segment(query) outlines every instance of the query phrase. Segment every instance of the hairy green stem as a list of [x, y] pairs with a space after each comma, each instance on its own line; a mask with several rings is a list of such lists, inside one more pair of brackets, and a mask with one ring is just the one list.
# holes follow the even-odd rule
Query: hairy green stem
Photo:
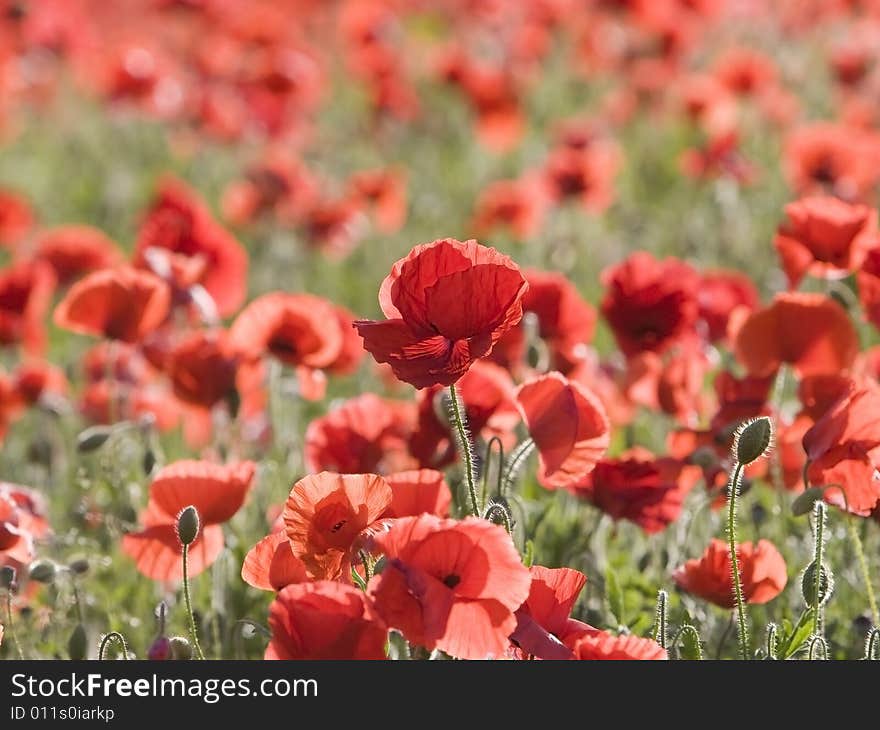
[[189, 622], [191, 636], [199, 659], [205, 660], [205, 656], [199, 643], [191, 601], [190, 594], [188, 574], [188, 545], [183, 545], [182, 558], [183, 581], [184, 599]]
[[654, 639], [662, 648], [667, 649], [667, 602], [668, 594], [663, 590], [658, 591], [655, 619]]
[[459, 401], [456, 387], [453, 383], [449, 388], [452, 414], [457, 433], [461, 453], [464, 461], [466, 482], [471, 503], [472, 514], [477, 517], [481, 514], [476, 490], [471, 441], [463, 413]]
[[876, 626], [880, 625], [880, 612], [878, 612], [878, 606], [872, 585], [867, 561], [864, 552], [862, 543], [854, 519], [852, 515], [846, 515], [847, 530], [855, 552], [861, 575], [866, 590], [873, 623]]
[[507, 492], [516, 478], [520, 469], [535, 447], [533, 439], [527, 438], [515, 448], [511, 455], [503, 480], [503, 493]]
[[120, 632], [113, 631], [108, 633], [102, 640], [99, 648], [98, 659], [99, 661], [104, 660], [106, 648], [109, 642], [113, 640], [118, 641], [122, 648], [123, 655], [126, 660], [130, 659], [125, 638]]
[[512, 533], [512, 525], [510, 517], [506, 508], [501, 503], [494, 503], [489, 505], [484, 515], [484, 519], [492, 522], [494, 517], [499, 516], [501, 519], [506, 531], [510, 534]]
[[729, 503], [727, 527], [732, 576], [737, 615], [737, 624], [740, 655], [742, 660], [747, 660], [749, 649], [748, 631], [742, 587], [741, 582], [737, 552], [736, 527], [736, 507], [743, 467], [737, 461], [729, 487]]
[[820, 597], [822, 572], [824, 543], [824, 530], [826, 518], [826, 509], [824, 501], [817, 501], [814, 508], [815, 514], [814, 583], [812, 630], [813, 636], [818, 636], [820, 632], [821, 596]]
[[23, 651], [19, 640], [15, 633], [13, 623], [12, 600], [12, 593], [10, 589], [6, 589], [7, 625], [9, 635], [11, 640], [16, 646], [19, 660], [24, 660]]

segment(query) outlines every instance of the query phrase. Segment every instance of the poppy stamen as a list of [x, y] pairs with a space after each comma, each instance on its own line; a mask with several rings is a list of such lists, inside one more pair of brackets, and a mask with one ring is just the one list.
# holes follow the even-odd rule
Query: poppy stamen
[[345, 525], [346, 521], [347, 520], [341, 520], [332, 526], [331, 531], [332, 533], [336, 533]]
[[455, 588], [461, 581], [461, 577], [455, 574], [450, 574], [443, 578], [442, 582], [451, 589]]

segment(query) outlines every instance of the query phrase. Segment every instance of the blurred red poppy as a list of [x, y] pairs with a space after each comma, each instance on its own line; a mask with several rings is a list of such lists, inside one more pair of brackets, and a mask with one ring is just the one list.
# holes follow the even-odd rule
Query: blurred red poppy
[[858, 269], [864, 260], [869, 248], [877, 244], [877, 211], [864, 205], [850, 204], [830, 196], [820, 197], [816, 196], [804, 198], [786, 206], [787, 223], [780, 226], [774, 241], [791, 288], [796, 288], [806, 273], [825, 278], [841, 278]]
[[698, 294], [700, 277], [690, 266], [676, 259], [657, 260], [648, 252], [637, 252], [621, 263], [602, 272], [602, 282], [607, 290], [601, 306], [602, 313], [612, 329], [618, 345], [627, 357], [643, 351], [660, 352], [690, 335], [699, 314]]
[[481, 519], [448, 520], [426, 515], [397, 519], [388, 531], [374, 537], [375, 549], [384, 554], [387, 562], [383, 571], [370, 582], [369, 591], [378, 612], [390, 627], [400, 630], [410, 643], [431, 650], [437, 648], [459, 659], [480, 659], [503, 656], [509, 648], [509, 637], [516, 627], [514, 612], [528, 597], [531, 579], [505, 529]]
[[567, 644], [572, 637], [592, 627], [569, 617], [574, 605], [587, 580], [586, 576], [578, 571], [567, 568], [552, 569], [540, 566], [532, 566], [529, 570], [531, 578], [529, 596], [516, 612], [517, 626], [509, 639], [524, 656], [548, 660], [573, 658], [573, 652]]
[[166, 369], [176, 397], [188, 404], [209, 409], [219, 402], [228, 400], [234, 396], [236, 388], [236, 358], [232, 353], [228, 335], [224, 330], [206, 330], [191, 333], [175, 344], [168, 356]]
[[41, 355], [45, 347], [46, 334], [43, 319], [50, 305], [55, 285], [55, 278], [50, 267], [42, 262], [30, 262], [22, 261], [0, 271], [0, 346], [7, 345], [21, 344], [28, 354]]
[[420, 389], [434, 385], [449, 385], [457, 381], [476, 359], [488, 355], [499, 338], [521, 319], [522, 313], [522, 297], [528, 287], [518, 268], [509, 258], [472, 240], [463, 243], [453, 239], [443, 239], [415, 247], [407, 257], [396, 262], [380, 289], [379, 301], [386, 321], [357, 321], [355, 325], [364, 340], [364, 346], [378, 362], [389, 364], [398, 378]]
[[331, 581], [319, 581], [288, 586], [279, 592], [269, 608], [269, 622], [272, 638], [263, 657], [268, 660], [338, 660], [343, 659], [376, 660], [384, 659], [387, 630], [373, 609], [368, 598], [358, 589]]
[[474, 216], [471, 224], [475, 234], [479, 236], [489, 236], [495, 233], [497, 229], [505, 229], [518, 239], [529, 239], [539, 232], [544, 216], [546, 206], [540, 186], [534, 181], [527, 179], [520, 180], [502, 180], [492, 183], [482, 190], [477, 200]]
[[286, 502], [283, 514], [285, 529], [295, 556], [303, 561], [310, 578], [351, 581], [350, 572], [356, 553], [363, 548], [370, 531], [381, 526], [376, 524], [392, 503], [392, 490], [384, 478], [374, 474], [341, 474], [323, 472], [303, 478], [295, 483]]
[[673, 458], [657, 458], [645, 450], [636, 449], [615, 459], [600, 460], [584, 482], [573, 487], [572, 491], [577, 495], [586, 499], [615, 520], [626, 519], [635, 523], [648, 533], [655, 533], [664, 529], [679, 517], [685, 497], [701, 478], [700, 468]]
[[386, 473], [407, 469], [416, 465], [408, 450], [407, 441], [414, 425], [415, 414], [412, 402], [382, 399], [371, 393], [365, 393], [347, 401], [310, 423], [305, 433], [305, 456], [307, 469], [312, 472], [329, 471], [353, 474], [364, 473]]
[[154, 580], [165, 581], [182, 579], [182, 546], [176, 532], [178, 515], [187, 505], [195, 506], [200, 518], [200, 530], [188, 553], [188, 568], [190, 577], [197, 575], [213, 564], [225, 546], [222, 524], [232, 518], [242, 505], [253, 481], [256, 465], [249, 461], [220, 465], [203, 461], [181, 460], [162, 468], [151, 481], [149, 503], [140, 517], [145, 529], [123, 536], [122, 551], [135, 560], [137, 568], [143, 575]]
[[668, 659], [667, 651], [656, 642], [650, 639], [638, 637], [632, 634], [614, 635], [607, 632], [593, 629], [584, 633], [577, 641], [573, 643], [572, 649], [575, 660], [664, 660]]
[[796, 293], [783, 293], [777, 295], [771, 304], [730, 325], [734, 331], [733, 348], [737, 358], [746, 368], [750, 375], [763, 376], [772, 374], [784, 363], [790, 364], [799, 376], [836, 373], [847, 369], [853, 364], [859, 348], [858, 335], [846, 311], [835, 301], [820, 294]]
[[[723, 608], [733, 608], [735, 604], [729, 549], [726, 541], [713, 539], [701, 558], [688, 561], [673, 572], [673, 579], [681, 589]], [[781, 554], [771, 542], [762, 539], [755, 544], [748, 542], [737, 545], [737, 554], [744, 599], [746, 603], [761, 604], [769, 602], [782, 592], [787, 582], [786, 564]]]
[[360, 200], [363, 207], [371, 211], [377, 230], [386, 234], [392, 234], [400, 230], [405, 222], [407, 211], [406, 178], [405, 171], [393, 168], [364, 171], [354, 174], [349, 182], [352, 196]]
[[729, 319], [733, 311], [745, 307], [749, 312], [759, 307], [760, 302], [756, 288], [748, 276], [736, 271], [716, 270], [703, 273], [700, 278], [698, 294], [699, 318], [705, 323], [707, 330], [707, 340], [714, 342], [727, 339]]
[[113, 267], [122, 263], [123, 259], [122, 253], [115, 242], [99, 229], [84, 225], [69, 225], [51, 229], [42, 233], [36, 244], [35, 258], [48, 263], [54, 271], [59, 284], [67, 284], [84, 274], [94, 271]]
[[81, 334], [85, 334], [132, 343], [139, 343], [144, 336], [157, 328], [166, 318], [170, 305], [170, 291], [163, 281], [151, 273], [126, 266], [118, 268], [103, 270], [91, 273], [72, 286], [55, 309], [54, 320], [58, 326]]
[[592, 470], [605, 453], [610, 443], [610, 425], [603, 407], [597, 397], [583, 385], [567, 379], [558, 373], [550, 373], [522, 384], [516, 392], [516, 401], [539, 453], [539, 466], [538, 479], [542, 486], [552, 489], [574, 486], [583, 480]]
[[199, 282], [211, 297], [220, 316], [229, 316], [241, 306], [246, 296], [248, 258], [244, 249], [213, 217], [205, 204], [194, 191], [179, 180], [167, 178], [160, 185], [155, 199], [142, 224], [138, 235], [134, 261], [137, 266], [147, 267], [150, 249], [160, 249], [198, 262], [200, 271]]
[[0, 188], [0, 247], [6, 247], [14, 249], [22, 242], [30, 231], [35, 221], [35, 216], [27, 200], [19, 194], [10, 190]]

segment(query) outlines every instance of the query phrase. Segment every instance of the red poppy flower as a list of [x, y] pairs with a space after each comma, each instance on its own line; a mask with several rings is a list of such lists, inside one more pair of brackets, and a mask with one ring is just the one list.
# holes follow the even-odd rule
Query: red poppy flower
[[615, 520], [626, 519], [640, 526], [646, 533], [655, 533], [664, 529], [679, 517], [685, 497], [701, 478], [701, 469], [674, 458], [658, 458], [639, 448], [616, 459], [606, 459], [598, 462], [583, 484], [578, 484], [572, 491], [579, 496], [585, 498]]
[[342, 336], [342, 345], [339, 353], [333, 362], [325, 368], [328, 372], [341, 375], [348, 375], [357, 371], [365, 354], [361, 339], [354, 327], [354, 315], [348, 310], [341, 306], [335, 306], [336, 316]]
[[741, 324], [734, 322], [733, 348], [737, 358], [751, 375], [764, 376], [773, 373], [784, 363], [790, 363], [799, 376], [833, 373], [848, 369], [854, 361], [859, 349], [858, 335], [847, 313], [836, 301], [819, 294], [795, 293], [783, 293], [777, 295], [769, 306], [751, 313]]
[[41, 354], [45, 347], [46, 336], [43, 321], [50, 304], [55, 285], [55, 279], [50, 267], [41, 262], [20, 262], [0, 271], [0, 346], [21, 343], [26, 352], [37, 355]]
[[47, 362], [31, 360], [23, 363], [17, 368], [13, 375], [13, 386], [17, 394], [25, 405], [33, 405], [37, 403], [45, 396], [49, 395], [62, 396], [67, 393], [69, 386], [66, 376], [61, 369]]
[[145, 527], [142, 531], [125, 535], [122, 544], [123, 551], [135, 560], [137, 569], [149, 579], [165, 581], [182, 579], [182, 547], [176, 532], [177, 516], [186, 506], [193, 505], [199, 514], [201, 524], [199, 534], [188, 549], [188, 568], [190, 577], [197, 575], [213, 564], [224, 548], [222, 524], [232, 518], [242, 505], [252, 482], [256, 467], [253, 462], [245, 461], [224, 466], [202, 461], [183, 460], [168, 465], [158, 472], [151, 482], [149, 503], [140, 517]]
[[305, 456], [307, 469], [312, 472], [333, 471], [352, 474], [365, 473], [387, 473], [413, 467], [415, 462], [408, 452], [407, 441], [414, 425], [414, 410], [412, 402], [385, 400], [369, 392], [346, 401], [342, 405], [310, 423], [305, 433]]
[[355, 248], [365, 230], [366, 221], [361, 200], [349, 197], [338, 199], [319, 199], [312, 204], [304, 215], [304, 231], [307, 242], [310, 246], [320, 251], [333, 260], [341, 260], [348, 256]]
[[144, 268], [147, 264], [147, 254], [150, 249], [160, 249], [200, 262], [201, 276], [199, 282], [212, 298], [220, 316], [229, 316], [241, 306], [246, 296], [248, 258], [244, 249], [212, 216], [206, 205], [193, 190], [180, 181], [169, 178], [160, 185], [157, 195], [140, 228], [135, 253], [135, 264]]
[[521, 385], [516, 392], [516, 401], [539, 453], [538, 481], [545, 487], [551, 489], [573, 486], [583, 480], [592, 470], [605, 453], [610, 443], [610, 425], [603, 407], [597, 397], [583, 385], [567, 379], [558, 373], [550, 373]]
[[241, 574], [243, 581], [258, 589], [277, 592], [289, 585], [308, 581], [307, 571], [302, 561], [295, 557], [288, 537], [283, 530], [273, 532], [261, 540], [246, 554], [243, 564]]
[[447, 520], [427, 515], [397, 519], [388, 532], [377, 535], [374, 540], [376, 549], [385, 555], [387, 562], [383, 572], [370, 581], [369, 591], [378, 612], [389, 626], [399, 629], [410, 643], [432, 650], [436, 648], [462, 660], [504, 656], [509, 646], [509, 637], [516, 627], [514, 612], [528, 597], [531, 580], [509, 536], [503, 528], [481, 519]]
[[426, 513], [448, 518], [452, 495], [443, 473], [432, 469], [419, 469], [389, 474], [386, 479], [392, 490], [392, 500], [385, 516], [391, 518], [398, 518], [410, 516], [417, 516]]
[[743, 96], [754, 96], [776, 84], [778, 72], [774, 62], [771, 58], [760, 52], [750, 48], [731, 48], [716, 60], [714, 71], [715, 76], [733, 93]]
[[638, 637], [632, 634], [622, 635], [615, 635], [602, 631], [593, 629], [584, 633], [572, 646], [573, 658], [577, 660], [664, 660], [668, 659], [667, 651], [656, 642], [650, 639]]
[[318, 184], [306, 167], [298, 161], [285, 159], [283, 153], [276, 155], [273, 150], [272, 158], [250, 168], [244, 180], [235, 182], [228, 186], [223, 194], [222, 207], [224, 217], [234, 225], [242, 225], [252, 222], [261, 215], [272, 213], [283, 222], [298, 222], [317, 198]]
[[235, 393], [236, 383], [236, 359], [232, 353], [227, 333], [223, 330], [199, 331], [188, 335], [175, 345], [169, 354], [166, 369], [176, 397], [188, 404], [209, 409], [219, 402], [226, 400]]
[[689, 265], [672, 258], [657, 262], [650, 253], [637, 252], [620, 264], [602, 272], [602, 282], [607, 290], [601, 306], [602, 313], [613, 330], [618, 346], [628, 357], [643, 351], [661, 352], [691, 333], [699, 313], [698, 294], [700, 277]]
[[490, 236], [499, 228], [508, 230], [518, 239], [529, 239], [539, 232], [544, 216], [546, 205], [542, 195], [542, 189], [532, 180], [501, 180], [490, 184], [479, 194], [472, 223], [473, 232], [479, 236]]
[[854, 514], [868, 516], [880, 499], [880, 481], [875, 476], [880, 464], [880, 394], [875, 387], [851, 390], [838, 399], [804, 436], [803, 445], [809, 464], [807, 475], [812, 486], [839, 485], [845, 493], [838, 489], [825, 489], [825, 500]]
[[157, 328], [166, 318], [170, 305], [170, 291], [163, 281], [151, 273], [125, 266], [91, 273], [73, 285], [55, 309], [54, 320], [58, 326], [76, 332], [132, 343], [139, 343], [144, 336]]
[[35, 556], [34, 541], [44, 537], [50, 532], [45, 516], [46, 506], [41, 495], [33, 490], [16, 484], [0, 482], [0, 566], [9, 563], [28, 564]]
[[516, 612], [517, 626], [509, 640], [525, 655], [549, 660], [573, 658], [573, 651], [565, 644], [574, 636], [591, 627], [570, 617], [574, 605], [587, 580], [586, 576], [578, 571], [567, 568], [552, 569], [533, 565], [530, 569], [531, 583], [528, 597]]
[[730, 178], [741, 185], [751, 184], [757, 176], [759, 170], [741, 153], [739, 136], [735, 130], [727, 130], [712, 134], [699, 146], [686, 149], [680, 157], [680, 167], [685, 175], [700, 180], [712, 179], [722, 177]]
[[[673, 579], [681, 589], [723, 608], [734, 608], [735, 602], [729, 548], [725, 540], [713, 539], [701, 558], [688, 561], [673, 572]], [[761, 604], [769, 602], [782, 592], [787, 582], [786, 564], [782, 556], [772, 543], [762, 539], [756, 544], [747, 541], [736, 546], [744, 599], [746, 603]]]
[[272, 632], [272, 638], [263, 657], [268, 660], [380, 660], [385, 658], [386, 629], [361, 590], [328, 580], [287, 586], [279, 592], [269, 609], [269, 625]]
[[820, 122], [801, 127], [791, 132], [786, 141], [784, 153], [784, 169], [790, 184], [799, 195], [832, 194], [847, 200], [858, 200], [863, 198], [877, 181], [877, 172], [870, 149], [871, 145], [857, 129], [825, 122]]
[[779, 254], [791, 288], [796, 288], [806, 273], [825, 278], [840, 278], [859, 268], [864, 260], [868, 250], [877, 240], [877, 212], [867, 206], [847, 203], [831, 196], [818, 197], [807, 197], [786, 206], [785, 210], [788, 221], [779, 228], [774, 243]]
[[619, 164], [619, 157], [615, 148], [605, 145], [592, 145], [584, 149], [573, 149], [569, 147], [561, 147], [552, 152], [545, 164], [543, 173], [548, 196], [559, 204], [573, 199], [591, 213], [600, 213], [606, 210], [615, 199], [614, 180]]
[[30, 205], [24, 197], [8, 189], [0, 189], [0, 246], [15, 248], [28, 234], [34, 223], [34, 215]]
[[381, 308], [387, 319], [383, 321], [359, 321], [355, 323], [367, 349], [379, 363], [389, 363], [398, 378], [420, 389], [434, 385], [449, 385], [457, 381], [476, 359], [488, 355], [499, 338], [521, 319], [522, 313], [522, 297], [528, 287], [518, 268], [509, 258], [472, 240], [463, 243], [453, 239], [443, 239], [415, 247], [407, 257], [396, 262], [381, 287], [379, 298]]
[[856, 274], [856, 279], [859, 297], [866, 319], [873, 324], [876, 328], [880, 329], [880, 247], [875, 247], [868, 251], [861, 268]]
[[245, 359], [255, 360], [267, 355], [272, 355], [285, 364], [296, 368], [304, 397], [314, 400], [323, 396], [323, 387], [314, 389], [315, 371], [332, 365], [339, 356], [344, 341], [334, 306], [325, 300], [308, 294], [290, 294], [274, 292], [262, 296], [251, 302], [238, 316], [230, 328], [230, 344], [236, 354]]
[[549, 351], [549, 368], [567, 374], [576, 363], [586, 358], [586, 348], [594, 336], [597, 316], [594, 308], [582, 298], [574, 285], [563, 274], [526, 269], [524, 273], [529, 286], [522, 303], [525, 315], [519, 326], [510, 329], [496, 345], [490, 357], [494, 361], [514, 371], [525, 361], [529, 344], [540, 347], [539, 343], [529, 342], [528, 323], [536, 320], [537, 335]]
[[760, 302], [756, 288], [749, 277], [736, 271], [717, 270], [702, 274], [697, 295], [699, 306], [699, 318], [705, 323], [707, 330], [707, 339], [712, 342], [726, 339], [728, 332], [728, 322], [733, 311], [744, 307], [749, 311], [758, 309]]
[[50, 229], [41, 235], [36, 245], [36, 258], [47, 262], [52, 268], [60, 284], [67, 284], [84, 274], [89, 272], [113, 267], [122, 263], [123, 256], [116, 244], [99, 229], [84, 225], [71, 225]]
[[350, 581], [351, 564], [358, 550], [363, 548], [370, 529], [377, 527], [376, 523], [392, 502], [392, 490], [384, 478], [374, 474], [341, 474], [322, 472], [314, 475], [307, 476], [295, 483], [286, 502], [283, 514], [286, 532], [295, 556], [303, 561], [311, 578]]
[[[464, 404], [465, 415], [471, 432], [487, 440], [497, 436], [505, 447], [511, 446], [515, 436], [514, 431], [521, 419], [513, 399], [514, 385], [510, 376], [504, 369], [486, 361], [476, 361], [457, 383], [459, 395]], [[441, 386], [433, 386], [417, 393], [418, 413], [417, 423], [409, 441], [410, 452], [425, 466], [439, 468], [455, 462], [459, 456], [448, 418], [448, 402], [444, 401], [445, 391]]]
[[362, 205], [372, 211], [376, 227], [381, 233], [392, 234], [400, 230], [406, 219], [407, 209], [406, 176], [404, 171], [392, 168], [376, 170], [364, 171], [354, 174], [349, 183], [352, 195], [361, 201]]

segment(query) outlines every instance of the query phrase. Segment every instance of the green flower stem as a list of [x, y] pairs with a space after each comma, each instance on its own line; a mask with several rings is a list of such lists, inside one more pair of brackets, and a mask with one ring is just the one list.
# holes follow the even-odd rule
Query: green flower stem
[[110, 641], [116, 640], [121, 646], [123, 655], [126, 660], [130, 659], [127, 648], [127, 644], [123, 635], [119, 632], [114, 631], [107, 634], [102, 640], [99, 648], [98, 659], [99, 661], [104, 660], [106, 648]]
[[477, 517], [481, 514], [476, 489], [471, 442], [470, 436], [460, 406], [456, 387], [453, 383], [449, 388], [453, 420], [456, 428], [460, 449], [465, 465], [466, 482], [471, 503], [472, 514]]
[[867, 595], [870, 609], [874, 626], [880, 626], [880, 612], [878, 612], [878, 605], [872, 585], [868, 566], [859, 534], [852, 515], [847, 515], [846, 518], [847, 529], [855, 551], [860, 571]]
[[820, 598], [824, 543], [824, 530], [826, 518], [826, 509], [823, 500], [815, 503], [815, 529], [814, 574], [813, 616], [812, 620], [813, 624], [812, 633], [815, 637], [820, 635], [820, 619], [822, 602]]
[[736, 507], [743, 467], [738, 461], [734, 470], [729, 489], [729, 504], [727, 528], [732, 575], [737, 613], [737, 626], [741, 659], [747, 660], [749, 651], [748, 631], [737, 552], [736, 527]]
[[15, 633], [13, 625], [12, 598], [12, 593], [10, 589], [6, 589], [6, 596], [7, 622], [7, 627], [11, 641], [16, 645], [19, 660], [24, 660], [24, 657], [20, 641], [18, 639]]
[[199, 642], [192, 607], [190, 595], [188, 575], [188, 545], [183, 545], [182, 558], [183, 580], [183, 585], [185, 604], [189, 622], [191, 636], [199, 659], [204, 660], [206, 659]]

